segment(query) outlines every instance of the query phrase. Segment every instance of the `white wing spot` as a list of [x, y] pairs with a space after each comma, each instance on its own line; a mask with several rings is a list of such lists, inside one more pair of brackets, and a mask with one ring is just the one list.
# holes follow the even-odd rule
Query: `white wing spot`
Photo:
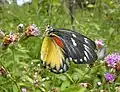
[[90, 51], [89, 49], [90, 49], [87, 45], [83, 44], [83, 45], [85, 49], [90, 55], [93, 59], [93, 56]]
[[70, 59], [66, 58], [66, 64], [69, 65], [69, 60]]
[[67, 67], [65, 63], [63, 67], [64, 71], [68, 70], [65, 68]]
[[84, 38], [85, 42], [88, 43], [88, 39], [86, 38]]
[[85, 56], [89, 59], [88, 53], [85, 51], [84, 52]]
[[43, 60], [43, 65], [45, 65], [45, 62]]
[[71, 40], [74, 46], [78, 46], [77, 45], [74, 39], [72, 37]]
[[80, 59], [81, 62], [83, 62], [83, 59]]
[[74, 60], [77, 64], [77, 59], [75, 59]]
[[43, 61], [43, 55], [41, 53], [41, 58]]
[[71, 35], [76, 38], [76, 35], [74, 34]]
[[73, 58], [69, 57], [70, 61], [72, 61], [72, 59]]
[[84, 59], [87, 63], [87, 59], [84, 55]]
[[58, 71], [54, 69], [51, 71], [56, 72]]
[[62, 73], [63, 71], [63, 69], [60, 69], [59, 72]]

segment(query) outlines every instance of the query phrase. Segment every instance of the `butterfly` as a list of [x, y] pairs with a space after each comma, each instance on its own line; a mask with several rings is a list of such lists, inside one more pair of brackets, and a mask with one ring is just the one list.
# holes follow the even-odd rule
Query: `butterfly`
[[96, 46], [94, 42], [95, 41], [93, 41], [87, 37], [75, 31], [69, 30], [70, 29], [59, 28], [53, 29], [53, 28], [49, 26], [46, 30], [44, 35], [42, 44], [41, 49], [41, 59], [46, 67], [48, 67], [52, 72], [57, 73], [63, 73], [67, 71], [68, 70], [70, 61], [72, 61], [76, 64], [90, 64], [97, 60], [97, 55], [95, 51], [96, 50]]

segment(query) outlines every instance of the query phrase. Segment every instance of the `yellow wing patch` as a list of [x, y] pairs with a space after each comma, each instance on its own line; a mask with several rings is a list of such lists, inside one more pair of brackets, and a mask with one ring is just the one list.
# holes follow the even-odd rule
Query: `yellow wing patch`
[[47, 37], [45, 37], [42, 44], [41, 53], [41, 59], [44, 63], [45, 62], [46, 65], [49, 65], [50, 69], [56, 68], [54, 69], [58, 71], [59, 71], [61, 67], [62, 65], [63, 67], [63, 62], [65, 59], [64, 55], [63, 54], [62, 49], [56, 44], [54, 42], [52, 39], [53, 38]]

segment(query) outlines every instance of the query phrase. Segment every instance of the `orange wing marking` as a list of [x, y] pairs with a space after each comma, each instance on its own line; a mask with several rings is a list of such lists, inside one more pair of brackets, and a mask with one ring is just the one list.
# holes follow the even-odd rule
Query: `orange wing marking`
[[61, 47], [62, 48], [64, 48], [64, 46], [62, 42], [58, 37], [54, 36], [53, 39], [57, 45]]

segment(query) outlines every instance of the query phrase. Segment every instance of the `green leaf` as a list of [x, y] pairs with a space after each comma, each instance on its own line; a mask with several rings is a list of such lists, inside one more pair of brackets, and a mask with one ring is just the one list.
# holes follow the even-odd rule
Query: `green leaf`
[[70, 86], [70, 81], [64, 81], [61, 86], [61, 90], [65, 90], [66, 88]]
[[93, 22], [94, 27], [98, 30], [100, 30], [100, 28], [98, 24], [94, 23]]
[[84, 77], [85, 78], [89, 78], [91, 77], [86, 74], [90, 72], [88, 72], [89, 70], [85, 72], [84, 72], [81, 70], [77, 68], [74, 69], [79, 73], [79, 77], [80, 79]]
[[71, 74], [66, 73], [65, 74], [69, 79], [70, 81], [74, 83], [74, 82], [71, 76], [69, 75]]
[[58, 74], [57, 78], [64, 81], [68, 79], [67, 78], [65, 75], [61, 75], [59, 76]]
[[55, 5], [59, 6], [60, 4], [60, 0], [52, 0], [52, 4]]
[[87, 7], [90, 8], [94, 8], [95, 6], [91, 4], [88, 4]]
[[113, 32], [115, 31], [115, 29], [111, 27], [109, 30], [109, 33], [110, 35], [114, 33]]
[[79, 86], [71, 86], [62, 91], [60, 92], [87, 92], [85, 91], [86, 89], [87, 88], [82, 88]]
[[24, 76], [26, 80], [27, 80], [31, 83], [33, 83], [33, 79], [28, 76]]
[[79, 74], [76, 72], [75, 71], [72, 75], [73, 80], [76, 81], [79, 79]]
[[[45, 88], [41, 87], [40, 88], [42, 92], [46, 92]], [[40, 90], [35, 91], [38, 92], [40, 92]]]
[[13, 92], [19, 92], [19, 90], [16, 85], [13, 85]]

